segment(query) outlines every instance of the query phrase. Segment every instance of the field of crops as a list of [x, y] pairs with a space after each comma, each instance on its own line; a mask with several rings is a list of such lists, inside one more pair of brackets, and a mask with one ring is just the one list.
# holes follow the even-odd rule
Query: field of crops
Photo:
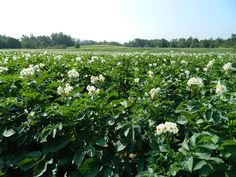
[[116, 177], [137, 176], [142, 177], [189, 176], [236, 177], [236, 55], [232, 53], [177, 53], [173, 52], [163, 53], [140, 52], [132, 53], [82, 53], [47, 51], [0, 51], [0, 176], [13, 177], [37, 176], [60, 177]]

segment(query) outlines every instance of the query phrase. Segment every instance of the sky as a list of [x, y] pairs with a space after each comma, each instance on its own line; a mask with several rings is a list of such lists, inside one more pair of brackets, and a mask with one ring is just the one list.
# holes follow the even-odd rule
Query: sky
[[236, 0], [0, 0], [0, 35], [4, 35], [19, 38], [23, 35], [28, 35], [32, 34], [36, 36], [43, 35], [49, 35], [56, 32], [62, 32], [75, 38], [100, 41], [105, 40], [110, 41], [126, 42], [135, 38], [150, 39], [159, 39], [164, 38], [168, 40], [178, 38], [196, 37], [200, 39], [205, 39], [221, 37], [222, 38], [229, 38], [232, 33], [236, 33]]

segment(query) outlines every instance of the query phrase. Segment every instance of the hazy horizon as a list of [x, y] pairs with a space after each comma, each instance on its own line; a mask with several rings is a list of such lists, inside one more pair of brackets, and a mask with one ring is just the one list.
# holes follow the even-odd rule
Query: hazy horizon
[[231, 34], [236, 32], [236, 1], [232, 0], [157, 0], [89, 0], [85, 1], [79, 0], [52, 0], [48, 1], [44, 0], [23, 0], [19, 1], [15, 0], [9, 0], [0, 2], [2, 8], [0, 12], [1, 22], [0, 34], [9, 36], [19, 38], [23, 35], [28, 35], [32, 34], [36, 36], [43, 35], [50, 35], [51, 33], [62, 32], [76, 38], [83, 40], [108, 41], [127, 42], [136, 38], [149, 39], [159, 39], [163, 38], [168, 39], [195, 37], [199, 39], [215, 39], [219, 37], [225, 39], [229, 38]]

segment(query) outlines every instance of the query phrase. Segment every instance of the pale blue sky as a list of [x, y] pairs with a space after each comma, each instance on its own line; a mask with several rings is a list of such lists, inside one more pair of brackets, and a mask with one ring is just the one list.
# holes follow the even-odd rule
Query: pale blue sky
[[81, 39], [103, 40], [123, 42], [131, 40], [135, 38], [144, 38], [148, 39], [163, 38], [169, 39], [185, 37], [186, 38], [190, 36], [201, 39], [210, 37], [215, 38], [219, 37], [224, 38], [229, 38], [232, 33], [236, 33], [236, 0], [5, 0], [0, 2], [0, 34], [3, 34], [19, 38], [22, 34], [49, 35], [54, 32], [62, 32]]

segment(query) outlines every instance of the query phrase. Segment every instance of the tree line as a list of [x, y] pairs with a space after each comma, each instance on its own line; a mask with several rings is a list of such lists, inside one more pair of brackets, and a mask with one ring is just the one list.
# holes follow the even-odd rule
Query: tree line
[[39, 48], [62, 48], [73, 47], [78, 48], [83, 45], [110, 45], [130, 47], [143, 47], [174, 48], [220, 48], [218, 47], [227, 48], [232, 48], [232, 47], [236, 48], [236, 34], [232, 34], [230, 38], [226, 39], [216, 38], [218, 39], [206, 39], [200, 40], [197, 38], [190, 37], [186, 39], [182, 38], [169, 40], [163, 39], [154, 39], [150, 40], [137, 38], [131, 41], [122, 44], [118, 42], [112, 41], [113, 42], [103, 41], [99, 42], [91, 40], [82, 40], [73, 38], [69, 35], [64, 34], [61, 32], [59, 33], [53, 33], [49, 36], [39, 36], [29, 35], [31, 36], [24, 35], [19, 39], [14, 38], [3, 35], [0, 35], [0, 48], [2, 49], [7, 48], [5, 49], [13, 48], [11, 49], [24, 48], [36, 49]]
[[129, 43], [124, 43], [124, 46], [129, 47], [150, 47], [169, 48], [220, 48], [218, 47], [225, 48], [231, 48], [231, 47], [235, 48], [236, 46], [236, 34], [232, 34], [230, 38], [226, 39], [216, 38], [218, 39], [206, 39], [200, 40], [196, 38], [190, 37], [186, 39], [184, 38], [168, 40], [164, 39], [157, 39], [151, 40], [141, 39], [137, 38], [133, 40], [128, 42]]

